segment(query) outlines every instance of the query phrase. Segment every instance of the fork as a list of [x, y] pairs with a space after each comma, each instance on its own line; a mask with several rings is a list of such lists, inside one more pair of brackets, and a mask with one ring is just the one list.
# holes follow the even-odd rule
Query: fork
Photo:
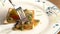
[[20, 6], [19, 6], [16, 8], [17, 7], [13, 4], [11, 0], [9, 0], [9, 1], [16, 10], [18, 14], [20, 19], [21, 19], [23, 25], [25, 22], [28, 22], [28, 20], [24, 12]]

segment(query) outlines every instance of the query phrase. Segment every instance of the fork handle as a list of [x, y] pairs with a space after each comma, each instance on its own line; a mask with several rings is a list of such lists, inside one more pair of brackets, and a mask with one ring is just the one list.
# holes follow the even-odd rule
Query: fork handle
[[11, 2], [13, 1], [9, 0], [10, 3], [14, 6], [16, 6]]

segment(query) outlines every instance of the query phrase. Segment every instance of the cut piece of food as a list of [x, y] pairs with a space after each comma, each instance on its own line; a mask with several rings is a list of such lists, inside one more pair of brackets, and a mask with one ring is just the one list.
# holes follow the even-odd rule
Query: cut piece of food
[[39, 21], [39, 20], [34, 19], [34, 10], [31, 10], [25, 9], [24, 12], [26, 16], [26, 17], [29, 21], [24, 22], [24, 24], [21, 23], [23, 23], [21, 19], [19, 17], [15, 9], [14, 8], [10, 8], [7, 15], [5, 22], [10, 23], [16, 23], [12, 29], [15, 30], [23, 30], [21, 31], [26, 30], [30, 30], [34, 28], [36, 25], [37, 27], [37, 25]]
[[9, 17], [13, 18], [14, 20], [18, 20], [19, 18], [19, 17], [16, 10], [12, 8], [10, 8], [9, 11]]
[[39, 21], [40, 20], [34, 20], [33, 24], [34, 22], [34, 27], [38, 25]]
[[35, 20], [34, 17], [34, 10], [29, 10], [25, 9], [24, 12], [29, 21], [24, 23], [25, 24], [19, 24], [23, 22], [21, 20], [15, 24], [14, 28], [12, 29], [15, 30], [29, 30], [33, 29], [33, 25], [34, 27], [38, 24], [39, 20]]
[[[26, 10], [24, 10], [24, 12], [28, 20], [29, 20], [29, 22], [26, 22], [24, 24], [17, 24], [15, 25], [15, 28], [14, 28], [13, 31], [14, 29], [17, 29], [17, 30], [30, 30], [30, 29], [33, 29], [33, 26], [34, 25], [32, 21], [34, 21], [34, 11], [33, 10], [28, 10], [26, 9]], [[20, 23], [20, 22], [19, 22]], [[22, 23], [22, 22], [21, 22]], [[18, 25], [18, 26], [17, 25]], [[16, 26], [17, 26], [17, 27]]]
[[[13, 8], [9, 8], [8, 13], [6, 17], [6, 20], [5, 21], [9, 23], [16, 23], [16, 21], [20, 19], [15, 9]], [[4, 21], [4, 23], [5, 23], [5, 22]]]

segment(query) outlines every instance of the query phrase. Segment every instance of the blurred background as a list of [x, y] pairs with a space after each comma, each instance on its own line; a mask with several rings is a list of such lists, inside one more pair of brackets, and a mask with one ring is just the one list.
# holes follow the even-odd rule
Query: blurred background
[[60, 0], [48, 0], [57, 6], [59, 9], [60, 7]]

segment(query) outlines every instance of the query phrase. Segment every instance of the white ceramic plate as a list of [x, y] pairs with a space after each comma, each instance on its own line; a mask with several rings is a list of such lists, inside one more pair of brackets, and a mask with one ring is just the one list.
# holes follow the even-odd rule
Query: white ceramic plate
[[[10, 29], [13, 27], [14, 24], [8, 24], [8, 25], [0, 25], [0, 29], [2, 29], [0, 30], [0, 34], [39, 34], [41, 32], [44, 31], [47, 27], [49, 25], [49, 20], [47, 14], [44, 12], [43, 11], [46, 11], [44, 9], [40, 7], [40, 5], [34, 2], [26, 2], [27, 1], [20, 2], [15, 0], [13, 3], [16, 5], [18, 5], [16, 6], [17, 7], [17, 6], [21, 6], [23, 9], [26, 9], [27, 8], [27, 9], [34, 10], [35, 11], [35, 15], [34, 16], [35, 16], [35, 19], [37, 19], [40, 20], [39, 24], [34, 29], [28, 31], [14, 31]], [[8, 2], [8, 0], [6, 0], [4, 4], [5, 4], [3, 7], [0, 8], [3, 8], [2, 10], [0, 9], [1, 11], [0, 13], [2, 12], [3, 14], [2, 16], [4, 15], [4, 12], [7, 13], [7, 12], [9, 8], [13, 8], [13, 6]], [[4, 11], [2, 11], [4, 9]], [[5, 11], [5, 10], [7, 10]], [[4, 8], [3, 8], [4, 7]], [[5, 15], [6, 16], [6, 15]], [[5, 18], [5, 17], [4, 17]], [[2, 18], [1, 19], [2, 19]]]
[[[41, 32], [40, 34], [57, 34], [58, 31], [60, 31], [60, 9], [59, 8], [57, 8], [57, 6], [55, 6], [55, 5], [47, 0], [45, 1], [45, 0], [30, 0], [28, 1], [26, 0], [26, 2], [34, 2], [39, 5], [38, 6], [39, 6], [45, 10], [44, 12], [46, 11], [46, 13], [48, 14], [50, 22], [48, 26], [45, 31]], [[22, 3], [24, 0], [21, 0]], [[49, 12], [49, 10], [51, 11]], [[49, 8], [48, 7], [49, 7]], [[50, 9], [49, 9], [50, 8]], [[47, 12], [48, 12], [48, 13]]]
[[[46, 0], [46, 1], [45, 0], [17, 0], [17, 1], [16, 0], [13, 1], [13, 3], [19, 5], [20, 3], [19, 2], [23, 2], [24, 1], [24, 2], [28, 2], [27, 4], [30, 4], [32, 2], [33, 2], [32, 5], [37, 6], [37, 3], [39, 7], [41, 7], [44, 10], [44, 12], [49, 12], [48, 15], [49, 16], [50, 22], [49, 24], [48, 27], [46, 27], [46, 29], [44, 31], [41, 31], [41, 32], [39, 30], [40, 34], [57, 34], [58, 31], [60, 31], [60, 16], [59, 15], [60, 15], [60, 10], [52, 3]], [[48, 7], [52, 8], [52, 11], [51, 11], [52, 13], [50, 13]], [[9, 4], [9, 2], [6, 4], [5, 5]], [[2, 6], [2, 4], [0, 4], [0, 6]], [[8, 30], [6, 32], [4, 31], [5, 33], [4, 34], [6, 33]], [[6, 27], [3, 29], [4, 30]], [[10, 29], [9, 31], [11, 31]], [[16, 1], [16, 2], [15, 1]], [[18, 1], [18, 2], [17, 1]], [[6, 3], [6, 2], [5, 2]], [[30, 2], [30, 3], [29, 2]], [[34, 3], [34, 4], [33, 4]], [[1, 14], [0, 14], [1, 15]], [[9, 28], [9, 27], [8, 27]]]
[[[45, 33], [48, 34], [57, 34], [58, 31], [60, 31], [60, 9], [58, 8], [56, 7], [58, 6], [56, 6], [52, 3], [48, 1], [44, 1], [44, 6], [45, 4], [44, 8], [46, 11], [46, 12], [48, 15], [50, 20], [50, 24], [48, 28], [49, 29], [46, 29]], [[49, 13], [47, 13], [47, 12], [48, 12]], [[43, 32], [43, 34], [44, 34], [44, 33]]]
[[[40, 33], [41, 34], [58, 34], [56, 33], [60, 31], [60, 9], [55, 5], [47, 0], [46, 1], [36, 2], [36, 3], [40, 4], [41, 7], [45, 10], [46, 10], [47, 15], [48, 14], [50, 22], [49, 25], [46, 30]], [[41, 5], [41, 3], [42, 3], [42, 4]]]

